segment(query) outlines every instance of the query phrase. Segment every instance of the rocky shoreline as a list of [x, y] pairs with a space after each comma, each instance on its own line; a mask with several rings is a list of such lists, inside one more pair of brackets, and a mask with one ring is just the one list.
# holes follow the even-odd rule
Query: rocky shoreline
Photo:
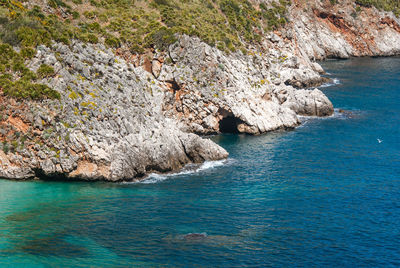
[[23, 148], [19, 147], [16, 151], [0, 154], [1, 164], [0, 177], [13, 179], [27, 179], [35, 177], [116, 181], [137, 179], [153, 172], [166, 172], [178, 170], [187, 164], [226, 158], [228, 154], [224, 149], [209, 140], [192, 133], [207, 134], [226, 132], [237, 132], [257, 134], [281, 128], [292, 128], [300, 124], [296, 114], [329, 115], [334, 108], [320, 90], [298, 90], [281, 82], [291, 76], [296, 64], [283, 67], [287, 74], [281, 78], [271, 77], [265, 66], [282, 64], [265, 62], [259, 57], [260, 62], [254, 63], [255, 56], [239, 55], [226, 56], [218, 50], [207, 45], [196, 38], [182, 36], [180, 42], [170, 48], [171, 64], [163, 63], [156, 72], [157, 62], [166, 62], [167, 54], [153, 55], [151, 68], [146, 71], [146, 60], [128, 61], [101, 45], [97, 46], [75, 42], [72, 48], [58, 43], [50, 48], [42, 46], [28, 66], [35, 71], [43, 64], [54, 66], [57, 76], [40, 81], [61, 93], [61, 100], [30, 101], [18, 110], [12, 106], [20, 104], [11, 100], [7, 107], [7, 122], [13, 125], [10, 131], [26, 132], [30, 138]]
[[[0, 131], [0, 178], [13, 179], [31, 179], [37, 177], [48, 179], [121, 181], [140, 180], [150, 173], [177, 171], [187, 164], [227, 158], [228, 152], [210, 140], [199, 135], [226, 133], [244, 133], [256, 135], [279, 129], [292, 129], [300, 124], [299, 116], [330, 116], [333, 112], [333, 104], [317, 87], [326, 81], [321, 66], [312, 60], [330, 57], [347, 58], [351, 56], [395, 55], [400, 53], [400, 23], [393, 14], [367, 8], [359, 15], [361, 19], [356, 21], [348, 14], [354, 6], [347, 2], [326, 13], [327, 8], [321, 4], [309, 9], [306, 2], [296, 1], [289, 10], [290, 22], [285, 28], [266, 35], [261, 48], [250, 49], [248, 55], [239, 51], [228, 54], [206, 44], [198, 38], [185, 35], [177, 36], [178, 40], [165, 51], [150, 51], [142, 55], [134, 55], [122, 48], [113, 50], [99, 44], [91, 44], [75, 41], [69, 46], [55, 42], [51, 47], [39, 46], [36, 54], [27, 65], [32, 71], [36, 71], [44, 64], [54, 67], [55, 76], [43, 78], [41, 82], [60, 93], [60, 100], [31, 100], [17, 101], [0, 93], [1, 110]], [[6, 137], [17, 134], [24, 143], [10, 144], [5, 143]], [[373, 18], [374, 22], [367, 22], [367, 18]]]

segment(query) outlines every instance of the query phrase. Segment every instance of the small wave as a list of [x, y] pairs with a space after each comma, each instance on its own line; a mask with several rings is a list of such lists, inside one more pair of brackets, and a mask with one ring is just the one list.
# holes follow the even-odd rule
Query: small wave
[[334, 110], [334, 113], [332, 115], [328, 116], [320, 117], [322, 116], [312, 116], [302, 115], [298, 115], [299, 121], [300, 119], [301, 124], [300, 126], [304, 125], [306, 123], [310, 120], [323, 120], [335, 118], [338, 116], [338, 112], [337, 114]]
[[[334, 109], [334, 113], [331, 117], [331, 118], [340, 119], [348, 119], [349, 117], [347, 113], [342, 112], [342, 109], [336, 108]], [[348, 113], [352, 113], [354, 112], [350, 112]]]
[[334, 78], [331, 83], [326, 83], [320, 86], [320, 88], [330, 87], [333, 86], [341, 84], [340, 80], [338, 78]]
[[153, 173], [148, 176], [150, 177], [148, 177], [144, 180], [140, 182], [137, 183], [150, 184], [157, 183], [163, 181], [167, 179], [167, 176], [154, 173]]
[[169, 178], [169, 177], [173, 177], [178, 176], [191, 174], [195, 172], [195, 170], [191, 170], [183, 168], [180, 172], [164, 174], [152, 173], [147, 176], [147, 178], [143, 180], [138, 182], [138, 183], [149, 184], [157, 183], [165, 180]]
[[212, 169], [220, 166], [232, 163], [233, 159], [224, 159], [226, 160], [210, 161], [206, 161], [202, 164], [201, 165], [193, 164], [189, 164], [184, 167], [181, 171], [174, 173], [160, 174], [156, 173], [152, 173], [148, 175], [145, 179], [141, 181], [131, 182], [124, 182], [127, 183], [134, 183], [151, 184], [160, 182], [168, 179], [168, 178], [197, 173]]
[[221, 166], [227, 163], [227, 160], [221, 160], [219, 161], [207, 161], [202, 164], [197, 170], [197, 172], [199, 172], [205, 170], [210, 169]]
[[302, 124], [298, 127], [302, 127], [310, 120], [318, 120], [337, 119], [343, 119], [341, 120], [352, 118], [360, 117], [362, 111], [358, 110], [346, 110], [339, 108], [334, 108], [334, 112], [332, 115], [324, 117], [314, 116], [305, 116], [299, 115], [298, 118], [300, 119], [301, 123]]

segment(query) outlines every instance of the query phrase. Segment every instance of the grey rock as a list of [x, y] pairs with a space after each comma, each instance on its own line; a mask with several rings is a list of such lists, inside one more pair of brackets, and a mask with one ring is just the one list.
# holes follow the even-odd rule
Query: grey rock
[[[292, 81], [300, 87], [322, 84], [322, 80], [318, 73], [313, 70], [310, 64], [306, 65], [289, 51], [272, 52], [268, 55], [244, 55], [240, 53], [226, 55], [195, 38], [183, 36], [179, 44], [171, 47], [170, 52], [179, 61], [166, 69], [174, 69], [173, 76], [164, 81], [177, 81], [174, 96], [168, 97], [165, 114], [184, 123], [184, 129], [197, 133], [209, 134], [221, 131], [220, 124], [223, 120], [231, 122], [231, 131], [237, 131], [252, 134], [258, 134], [281, 128], [293, 128], [300, 123], [295, 112], [301, 112], [298, 108], [305, 104], [304, 99], [310, 98], [309, 102], [313, 101], [313, 96], [305, 94], [302, 99], [291, 98], [291, 101], [296, 105], [280, 105], [287, 100], [289, 95], [295, 95], [296, 89], [292, 87], [291, 83], [283, 84], [287, 81]], [[280, 92], [287, 92], [276, 96], [270, 93], [277, 90], [271, 81], [280, 88]], [[162, 79], [167, 76], [162, 74], [158, 79]], [[193, 79], [186, 79], [189, 75]]]
[[152, 63], [152, 72], [155, 77], [158, 78], [161, 72], [162, 64], [157, 60], [153, 60]]
[[[333, 105], [321, 90], [313, 89], [326, 81], [320, 75], [324, 71], [315, 60], [330, 57], [346, 58], [352, 56], [375, 55], [392, 55], [400, 53], [400, 34], [398, 30], [399, 21], [393, 14], [381, 12], [375, 9], [369, 10], [373, 17], [367, 17], [367, 12], [362, 12], [356, 21], [350, 15], [353, 7], [344, 1], [335, 6], [336, 11], [327, 16], [318, 13], [322, 8], [322, 2], [315, 1], [313, 12], [307, 12], [301, 4], [290, 7], [289, 18], [291, 22], [280, 32], [267, 34], [262, 41], [262, 49], [251, 47], [248, 55], [238, 52], [227, 54], [194, 37], [178, 36], [178, 41], [169, 47], [166, 53], [151, 53], [151, 60], [144, 71], [144, 57], [137, 57], [134, 67], [100, 44], [94, 45], [72, 40], [72, 46], [54, 43], [52, 47], [38, 46], [36, 56], [26, 64], [34, 72], [44, 63], [54, 66], [58, 76], [41, 81], [61, 93], [61, 101], [46, 100], [39, 102], [28, 102], [31, 112], [28, 118], [35, 133], [43, 142], [7, 154], [0, 150], [0, 178], [27, 179], [40, 174], [74, 179], [119, 181], [140, 179], [152, 172], [168, 172], [178, 170], [187, 164], [227, 158], [229, 153], [207, 138], [202, 138], [195, 134], [209, 134], [227, 131], [254, 134], [259, 134], [278, 129], [293, 128], [300, 124], [299, 116], [330, 116], [333, 112]], [[328, 20], [335, 17], [351, 26], [344, 29]], [[360, 35], [356, 43], [354, 37], [355, 33]]]

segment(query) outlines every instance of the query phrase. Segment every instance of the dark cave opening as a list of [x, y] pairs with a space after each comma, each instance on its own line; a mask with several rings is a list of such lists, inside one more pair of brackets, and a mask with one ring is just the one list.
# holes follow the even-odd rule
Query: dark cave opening
[[219, 129], [221, 133], [231, 133], [236, 134], [240, 133], [237, 128], [238, 124], [242, 123], [243, 121], [233, 116], [228, 116], [226, 117], [225, 117], [219, 121]]

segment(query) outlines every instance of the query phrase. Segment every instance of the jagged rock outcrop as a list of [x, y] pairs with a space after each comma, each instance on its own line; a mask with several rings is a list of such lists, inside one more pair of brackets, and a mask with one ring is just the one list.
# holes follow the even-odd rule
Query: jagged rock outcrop
[[[195, 38], [183, 36], [178, 43], [170, 47], [168, 56], [174, 64], [164, 64], [158, 80], [163, 81], [169, 90], [166, 94], [166, 103], [164, 109], [167, 116], [175, 118], [182, 123], [185, 130], [192, 132], [204, 134], [224, 132], [240, 132], [254, 134], [258, 134], [282, 128], [292, 128], [300, 124], [296, 114], [325, 116], [333, 114], [333, 106], [320, 90], [298, 90], [290, 85], [290, 81], [297, 81], [300, 87], [312, 84], [321, 84], [324, 80], [309, 66], [302, 64], [298, 58], [290, 52], [283, 49], [271, 51], [265, 54], [244, 55], [240, 52], [227, 55]], [[310, 104], [314, 109], [309, 108]]]
[[235, 132], [258, 134], [281, 128], [293, 128], [299, 124], [297, 114], [326, 116], [333, 112], [332, 103], [318, 90], [297, 90], [285, 82], [297, 79], [303, 83], [320, 78], [317, 72], [299, 62], [296, 56], [275, 50], [268, 55], [236, 53], [229, 55], [209, 46], [197, 38], [182, 36], [178, 42], [169, 48], [169, 52], [149, 55], [135, 63], [128, 61], [101, 45], [92, 45], [75, 42], [71, 47], [56, 43], [51, 48], [40, 46], [36, 55], [27, 66], [35, 72], [42, 64], [53, 66], [56, 73], [54, 77], [44, 78], [41, 82], [58, 91], [62, 96], [60, 101], [25, 102], [25, 108], [30, 110], [31, 115], [26, 117], [27, 110], [13, 117], [12, 113], [15, 108], [10, 104], [8, 118], [18, 120], [27, 126], [21, 132], [29, 138], [23, 148], [18, 147], [12, 152], [2, 153], [0, 177], [17, 179], [30, 178], [36, 176], [69, 179], [121, 181], [139, 178], [151, 172], [166, 172], [176, 170], [187, 164], [227, 158], [227, 152], [211, 141], [190, 133], [206, 134], [225, 132]]
[[33, 115], [27, 117], [28, 110], [14, 116], [12, 108], [7, 114], [16, 129], [18, 121], [26, 126], [19, 131], [29, 138], [23, 148], [17, 147], [14, 152], [0, 153], [0, 177], [15, 179], [31, 178], [35, 176], [58, 177], [65, 179], [104, 180], [118, 181], [132, 179], [143, 176], [150, 172], [166, 172], [179, 169], [188, 163], [198, 163], [208, 160], [219, 160], [229, 156], [225, 150], [209, 140], [193, 134], [182, 132], [177, 126], [176, 121], [164, 117], [161, 112], [164, 95], [159, 83], [152, 75], [140, 67], [135, 67], [116, 56], [102, 45], [96, 46], [87, 45], [77, 42], [71, 48], [57, 43], [51, 49], [43, 46], [39, 47], [37, 55], [28, 66], [34, 71], [43, 63], [53, 66], [57, 74], [54, 78], [47, 78], [42, 81], [61, 93], [61, 101], [48, 100], [41, 102], [31, 101], [25, 104]]
[[[352, 1], [345, 1], [333, 7], [328, 1], [309, 1], [295, 0], [289, 11], [290, 23], [278, 31], [266, 33], [260, 47], [250, 47], [248, 53], [238, 52], [226, 53], [208, 45], [196, 37], [178, 36], [178, 40], [165, 51], [148, 51], [143, 55], [133, 55], [123, 47], [113, 51], [101, 45], [85, 44], [74, 40], [70, 46], [54, 43], [52, 47], [39, 46], [35, 57], [26, 64], [34, 72], [43, 64], [53, 66], [56, 74], [39, 81], [60, 93], [62, 99], [37, 101], [29, 100], [17, 101], [0, 93], [1, 112], [0, 125], [0, 178], [25, 179], [36, 177], [70, 179], [119, 181], [140, 179], [150, 172], [167, 172], [177, 170], [187, 164], [226, 158], [228, 153], [210, 140], [196, 134], [237, 133], [259, 134], [278, 129], [294, 128], [300, 123], [299, 116], [330, 116], [333, 112], [333, 105], [318, 87], [327, 80], [320, 75], [325, 71], [314, 60], [329, 57], [346, 58], [350, 56], [375, 55], [394, 55], [400, 53], [400, 22], [393, 14], [365, 8], [357, 11]], [[18, 136], [22, 144], [9, 144], [5, 142], [11, 136]]]
[[258, 134], [280, 128], [293, 128], [299, 124], [297, 114], [326, 116], [332, 113], [334, 107], [319, 90], [297, 90], [284, 82], [291, 79], [305, 80], [320, 77], [314, 71], [299, 64], [295, 56], [279, 54], [261, 55], [225, 54], [193, 37], [182, 36], [179, 42], [170, 47], [168, 54], [153, 55], [153, 61], [147, 55], [142, 64], [133, 64], [101, 45], [92, 45], [75, 42], [71, 47], [55, 43], [52, 48], [39, 47], [38, 52], [28, 65], [34, 72], [43, 64], [53, 66], [56, 73], [55, 77], [44, 78], [41, 82], [58, 91], [62, 96], [60, 101], [48, 100], [41, 102], [30, 101], [26, 105], [32, 114], [24, 117], [27, 111], [13, 117], [11, 105], [9, 117], [27, 126], [21, 132], [30, 137], [24, 148], [16, 148], [15, 152], [2, 153], [0, 177], [19, 179], [37, 176], [67, 179], [102, 180], [119, 181], [142, 177], [150, 172], [166, 172], [176, 170], [187, 164], [226, 158], [228, 153], [218, 145], [189, 132], [205, 134], [224, 132], [237, 132]]
[[339, 4], [333, 5], [328, 1], [306, 1], [296, 0], [289, 13], [295, 38], [298, 46], [309, 59], [319, 60], [331, 57], [336, 58], [348, 58], [351, 56], [385, 56], [398, 55], [400, 52], [400, 21], [393, 13], [380, 11], [375, 8], [361, 8], [356, 5], [355, 1], [348, 0], [342, 1]]

